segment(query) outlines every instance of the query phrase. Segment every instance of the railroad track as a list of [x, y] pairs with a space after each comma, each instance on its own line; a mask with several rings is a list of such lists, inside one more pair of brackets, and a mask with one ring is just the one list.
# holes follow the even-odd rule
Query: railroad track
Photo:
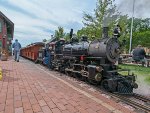
[[134, 93], [133, 95], [134, 97], [139, 99], [147, 103], [148, 104], [150, 104], [150, 98], [147, 97], [139, 94]]
[[[91, 87], [95, 89], [97, 91], [110, 96], [110, 97], [115, 98], [115, 99], [125, 103], [133, 107], [133, 108], [137, 108], [136, 109], [144, 111], [144, 113], [150, 113], [150, 98], [144, 96], [139, 94], [134, 93], [131, 95], [124, 95], [118, 94], [107, 92], [97, 87], [86, 82], [82, 81], [76, 79], [76, 80], [73, 78], [69, 76], [66, 76], [70, 78], [68, 79], [71, 80], [78, 82], [82, 84], [84, 83], [84, 84], [86, 83]], [[57, 72], [56, 74], [58, 74]]]
[[[144, 111], [144, 113], [150, 113], [150, 103], [149, 105], [150, 101], [150, 98], [146, 97], [145, 96], [134, 93], [132, 94], [134, 95], [124, 95], [118, 94], [107, 92], [99, 88], [94, 85], [92, 85], [87, 82], [78, 80], [79, 79], [74, 79], [73, 77], [69, 76], [62, 76], [60, 78], [64, 77], [63, 78], [65, 79], [68, 78], [67, 80], [71, 81], [78, 82], [78, 86], [80, 84], [86, 84], [91, 87], [95, 89], [97, 91], [103, 93], [101, 94], [105, 94], [115, 99], [120, 101], [121, 102], [127, 103], [126, 104], [131, 106], [137, 110], [137, 109], [140, 110]], [[61, 76], [60, 75], [64, 75], [66, 74], [61, 74], [56, 71], [54, 71], [52, 72], [56, 74], [55, 75]]]
[[149, 98], [146, 97], [138, 94], [134, 94], [131, 96], [126, 96], [115, 94], [108, 94], [111, 96], [119, 99], [125, 103], [139, 110], [141, 110], [145, 112], [146, 113], [150, 113], [150, 103], [149, 105], [150, 101]]

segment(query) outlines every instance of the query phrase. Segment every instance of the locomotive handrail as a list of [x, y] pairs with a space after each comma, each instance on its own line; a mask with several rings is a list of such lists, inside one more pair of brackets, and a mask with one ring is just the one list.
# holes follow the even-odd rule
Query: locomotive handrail
[[102, 57], [85, 57], [88, 59], [102, 59]]

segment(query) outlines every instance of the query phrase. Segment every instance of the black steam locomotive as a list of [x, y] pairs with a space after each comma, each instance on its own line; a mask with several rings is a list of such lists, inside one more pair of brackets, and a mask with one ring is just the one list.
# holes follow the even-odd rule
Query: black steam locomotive
[[88, 80], [90, 83], [99, 85], [100, 86], [104, 89], [111, 92], [115, 92], [127, 94], [128, 93], [132, 93], [134, 88], [137, 88], [137, 84], [135, 82], [135, 76], [128, 73], [128, 76], [124, 76], [119, 73], [119, 71], [121, 71], [115, 64], [118, 59], [120, 54], [121, 44], [118, 39], [119, 35], [119, 31], [116, 30], [114, 35], [111, 39], [108, 35], [108, 27], [104, 27], [103, 30], [103, 35], [101, 39], [98, 39], [91, 42], [89, 42], [87, 37], [83, 36], [80, 41], [72, 36], [73, 32], [73, 30], [71, 30], [70, 34], [71, 40], [68, 44], [63, 40], [56, 41], [50, 43], [51, 58], [51, 68], [67, 74], [78, 78], [84, 80]]

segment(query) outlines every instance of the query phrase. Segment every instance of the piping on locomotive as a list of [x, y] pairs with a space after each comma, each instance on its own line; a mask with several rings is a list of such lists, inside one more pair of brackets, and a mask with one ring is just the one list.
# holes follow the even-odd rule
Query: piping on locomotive
[[57, 40], [54, 39], [48, 43], [48, 44], [50, 48], [46, 50], [49, 51], [51, 60], [50, 59], [48, 65], [49, 63], [51, 69], [57, 70], [62, 73], [76, 77], [83, 80], [88, 80], [90, 83], [99, 85], [101, 87], [106, 90], [110, 92], [114, 92], [126, 94], [130, 94], [133, 93], [133, 89], [138, 87], [138, 86], [135, 82], [135, 76], [132, 74], [128, 73], [128, 76], [124, 76], [119, 73], [119, 71], [126, 71], [124, 70], [119, 70], [117, 66], [115, 64], [118, 60], [120, 53], [121, 45], [118, 39], [120, 35], [120, 32], [118, 28], [114, 30], [114, 35], [111, 39], [108, 35], [108, 27], [104, 27], [103, 29], [103, 33], [102, 38], [89, 42], [87, 37], [83, 36], [79, 42], [77, 38], [76, 38], [72, 36], [73, 34], [73, 29], [71, 29], [70, 36], [70, 42], [66, 43], [63, 39]]

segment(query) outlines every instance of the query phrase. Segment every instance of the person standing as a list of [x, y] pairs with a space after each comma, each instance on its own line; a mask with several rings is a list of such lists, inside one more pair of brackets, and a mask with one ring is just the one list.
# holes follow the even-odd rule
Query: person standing
[[135, 62], [142, 62], [142, 66], [144, 66], [144, 64], [147, 64], [146, 52], [145, 51], [142, 47], [143, 46], [139, 45], [133, 50], [133, 53], [132, 57]]
[[52, 68], [52, 64], [51, 59], [52, 61], [51, 52], [51, 48], [46, 47], [44, 51], [44, 56], [43, 61], [44, 65], [48, 66], [49, 70], [50, 69]]
[[21, 45], [18, 41], [16, 38], [15, 43], [13, 43], [12, 48], [14, 48], [13, 52], [14, 50], [14, 57], [15, 61], [19, 62], [19, 58], [20, 54]]
[[139, 45], [133, 50], [133, 58], [135, 61], [139, 61], [143, 60], [146, 56], [146, 52], [145, 51], [142, 47], [143, 46]]

